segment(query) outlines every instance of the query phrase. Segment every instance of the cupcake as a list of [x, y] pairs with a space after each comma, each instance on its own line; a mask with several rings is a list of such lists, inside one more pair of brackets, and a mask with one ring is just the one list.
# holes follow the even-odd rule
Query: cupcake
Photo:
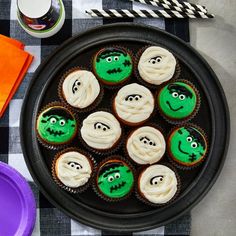
[[179, 165], [176, 166], [185, 167], [191, 167], [195, 166], [201, 162], [206, 155], [207, 151], [207, 142], [205, 136], [205, 135], [202, 130], [194, 126], [189, 125], [185, 125], [185, 126], [175, 128], [171, 133], [168, 139], [167, 145], [168, 151], [168, 153], [171, 159]]
[[66, 108], [62, 106], [58, 105], [50, 105], [40, 113], [37, 119], [36, 126], [37, 135], [39, 139], [45, 146], [56, 145], [56, 146], [69, 143], [74, 137], [76, 135], [77, 127], [75, 116]]
[[116, 85], [122, 83], [128, 79], [131, 75], [132, 74], [133, 66], [132, 59], [130, 53], [126, 49], [118, 47], [111, 47], [107, 48], [104, 48], [97, 52], [93, 59], [93, 68], [94, 72], [99, 79], [100, 79], [102, 83], [109, 85]]
[[113, 107], [114, 111], [119, 119], [124, 123], [127, 125], [139, 125], [146, 121], [151, 115], [153, 113], [154, 107], [154, 98], [150, 90], [143, 86], [136, 83], [132, 83], [121, 88], [118, 92], [113, 102]]
[[142, 164], [143, 165], [148, 164], [152, 164], [159, 161], [163, 156], [165, 152], [166, 148], [166, 143], [164, 137], [160, 131], [156, 128], [149, 126], [145, 126], [140, 128], [139, 128], [132, 132], [128, 137], [126, 143], [126, 151], [131, 159], [138, 164]]
[[143, 81], [153, 85], [159, 85], [169, 80], [174, 76], [176, 69], [177, 62], [175, 58], [172, 53], [165, 49], [161, 47], [155, 46], [150, 46], [145, 49], [141, 55], [141, 56], [138, 63], [138, 72]]
[[155, 164], [145, 168], [141, 173], [139, 176], [138, 181], [138, 187], [137, 189], [139, 198], [146, 203], [151, 205], [155, 204], [156, 205], [169, 203], [171, 201], [175, 198], [178, 192], [178, 180], [176, 175], [175, 172], [168, 167], [164, 165]]
[[132, 190], [134, 185], [134, 177], [133, 168], [127, 162], [116, 156], [115, 156], [103, 161], [98, 168], [94, 187], [97, 194], [104, 199], [108, 201], [115, 201], [120, 200], [126, 197], [128, 197]]
[[118, 121], [111, 113], [103, 111], [99, 111], [91, 114], [86, 118], [84, 120], [82, 124], [81, 131], [81, 135], [82, 139], [88, 147], [92, 148], [92, 150], [97, 150], [101, 152], [113, 149], [116, 147], [121, 138], [122, 132], [120, 124]]
[[177, 82], [170, 83], [164, 87], [163, 87], [159, 93], [157, 98], [158, 102], [158, 106], [161, 113], [168, 121], [179, 122], [185, 121], [190, 119], [195, 115], [198, 110], [200, 102], [200, 99], [197, 91], [194, 86], [190, 83], [186, 81], [175, 81]]
[[94, 165], [94, 162], [88, 154], [82, 153], [81, 152], [81, 151], [74, 149], [76, 150], [66, 150], [58, 154], [55, 158], [53, 164], [52, 172], [54, 179], [59, 186], [73, 193], [80, 192], [86, 189], [88, 186], [91, 178]]
[[98, 81], [92, 72], [86, 70], [82, 70], [78, 68], [75, 68], [66, 73], [62, 79], [61, 84], [59, 91], [59, 95], [66, 103], [75, 108], [82, 109], [84, 109], [90, 107], [96, 102], [100, 93], [100, 86]]

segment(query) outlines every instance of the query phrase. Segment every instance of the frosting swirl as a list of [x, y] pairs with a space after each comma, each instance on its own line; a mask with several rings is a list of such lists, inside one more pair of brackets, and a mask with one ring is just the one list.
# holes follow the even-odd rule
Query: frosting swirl
[[152, 94], [149, 89], [148, 89], [143, 86], [136, 83], [132, 83], [132, 84], [127, 85], [122, 88], [118, 91], [117, 95], [115, 98], [115, 109], [118, 116], [123, 120], [127, 122], [134, 123], [136, 123], [144, 121], [150, 116], [154, 109], [154, 99]]
[[65, 79], [62, 86], [63, 93], [64, 97], [69, 104], [74, 107], [82, 109], [83, 108], [87, 107], [93, 103], [99, 94], [100, 90], [100, 86], [96, 78], [92, 72], [84, 70], [76, 70], [68, 75]]
[[87, 157], [78, 152], [72, 151], [63, 154], [57, 159], [56, 164], [56, 173], [59, 180], [65, 185], [72, 188], [76, 188], [82, 186], [87, 183], [90, 177], [92, 172], [91, 165]]
[[158, 129], [149, 126], [145, 126], [140, 128], [139, 128], [133, 132], [127, 141], [126, 146], [127, 151], [131, 159], [133, 159], [136, 163], [141, 164], [152, 164], [160, 160], [164, 154], [166, 149], [166, 145], [165, 140], [162, 134]]
[[147, 82], [152, 84], [159, 85], [164, 82], [165, 82], [172, 78], [174, 74], [176, 65], [176, 60], [172, 53], [171, 53], [167, 50], [163, 48], [155, 46], [151, 46], [146, 49], [141, 56], [138, 65], [138, 69], [139, 73], [143, 80]]
[[178, 184], [176, 176], [174, 172], [169, 168], [163, 165], [154, 165], [147, 167], [141, 174], [140, 178], [139, 179], [139, 188], [142, 195], [149, 201], [156, 204], [162, 204], [167, 202], [173, 198], [177, 191], [177, 184]]
[[114, 116], [110, 113], [102, 111], [101, 111], [90, 114], [83, 122], [83, 124], [81, 130], [81, 135], [83, 139], [90, 147], [98, 149], [108, 149], [112, 147], [119, 139], [121, 135], [121, 129], [120, 124]]

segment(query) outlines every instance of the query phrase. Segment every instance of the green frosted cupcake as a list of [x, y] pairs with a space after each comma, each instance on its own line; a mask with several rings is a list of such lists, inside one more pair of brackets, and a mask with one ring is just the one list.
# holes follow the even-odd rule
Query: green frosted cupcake
[[131, 192], [133, 188], [134, 182], [134, 174], [132, 168], [129, 164], [118, 157], [112, 157], [108, 159], [103, 161], [98, 168], [98, 169], [95, 186], [96, 190], [95, 190], [98, 194], [100, 196], [104, 199], [110, 201], [115, 201], [120, 200], [128, 196]]
[[185, 166], [190, 167], [194, 166], [201, 162], [205, 157], [207, 152], [207, 143], [205, 135], [201, 129], [194, 126], [188, 125], [184, 125], [186, 126], [179, 127], [174, 129], [171, 133], [168, 139], [167, 146], [168, 153], [171, 159], [181, 166]]
[[74, 116], [69, 110], [62, 106], [56, 105], [52, 105], [43, 110], [39, 115], [37, 119], [36, 129], [38, 137], [42, 143], [46, 144], [46, 146], [50, 144], [53, 145], [58, 145], [65, 144], [69, 142], [73, 139], [76, 134], [77, 128], [76, 120]]
[[131, 76], [133, 68], [133, 64], [132, 59], [130, 54], [127, 49], [116, 47], [110, 47], [108, 48], [104, 48], [97, 52], [93, 60], [93, 69], [95, 74], [99, 80], [105, 84], [110, 85], [116, 85], [122, 83], [128, 79]]
[[175, 81], [177, 82], [170, 83], [163, 87], [159, 93], [157, 98], [158, 102], [159, 109], [161, 113], [167, 120], [176, 121], [184, 121], [188, 120], [193, 117], [196, 113], [199, 107], [199, 101], [200, 101], [198, 93], [194, 86], [191, 83], [183, 81]]

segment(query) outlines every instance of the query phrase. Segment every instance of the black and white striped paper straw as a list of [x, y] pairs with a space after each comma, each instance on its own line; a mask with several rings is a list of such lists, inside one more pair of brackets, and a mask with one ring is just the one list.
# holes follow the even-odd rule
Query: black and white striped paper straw
[[211, 18], [215, 17], [213, 15], [209, 15], [203, 14], [204, 15], [198, 14], [191, 14], [184, 12], [180, 12], [173, 10], [137, 10], [117, 9], [105, 9], [101, 10], [95, 9], [89, 9], [91, 10], [86, 10], [86, 14], [87, 13], [93, 17], [114, 18], [206, 18]]
[[186, 12], [190, 14], [207, 14], [207, 13], [200, 11], [192, 10], [188, 8], [184, 8], [173, 5], [168, 5], [164, 3], [161, 3], [157, 1], [151, 0], [130, 0], [128, 1], [134, 2], [138, 2], [143, 4], [150, 5], [158, 7], [163, 7], [165, 9], [174, 10], [180, 12]]
[[201, 5], [189, 3], [190, 2], [180, 2], [176, 0], [152, 0], [160, 3], [163, 3], [167, 5], [180, 7], [181, 8], [188, 8], [192, 10], [199, 11], [203, 11], [201, 12], [207, 13], [207, 11], [206, 7]]

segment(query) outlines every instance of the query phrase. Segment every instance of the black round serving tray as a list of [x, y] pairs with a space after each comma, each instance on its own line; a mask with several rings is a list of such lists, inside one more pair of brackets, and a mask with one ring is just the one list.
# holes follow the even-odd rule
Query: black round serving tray
[[[20, 128], [22, 148], [27, 165], [35, 181], [43, 193], [54, 205], [73, 218], [87, 225], [106, 230], [123, 231], [141, 231], [164, 225], [188, 211], [201, 200], [214, 183], [222, 168], [225, 158], [228, 146], [230, 128], [228, 107], [222, 88], [215, 74], [203, 58], [190, 46], [178, 38], [163, 31], [148, 26], [126, 23], [97, 27], [68, 40], [60, 47], [46, 60], [41, 64], [35, 73], [25, 96], [21, 114]], [[145, 45], [160, 45], [170, 50], [179, 60], [182, 69], [180, 78], [189, 80], [197, 87], [201, 96], [201, 104], [199, 112], [191, 122], [201, 127], [206, 133], [209, 143], [209, 149], [207, 158], [201, 165], [191, 170], [177, 170], [182, 182], [180, 195], [174, 202], [162, 207], [151, 207], [137, 200], [134, 194], [126, 200], [114, 203], [108, 203], [98, 197], [91, 188], [80, 194], [70, 194], [56, 185], [51, 176], [51, 164], [56, 151], [51, 151], [45, 148], [36, 139], [35, 124], [38, 112], [48, 103], [59, 100], [57, 93], [57, 89], [61, 75], [74, 66], [81, 66], [89, 69], [92, 57], [97, 50], [107, 45], [116, 45], [128, 47], [134, 54]], [[159, 114], [149, 122], [155, 122], [163, 128], [166, 134], [174, 127], [166, 122]], [[103, 102], [98, 108], [109, 108], [111, 104], [111, 97], [114, 92], [106, 88]], [[82, 147], [77, 137], [70, 146]], [[87, 116], [89, 112], [78, 116], [81, 121]], [[168, 162], [168, 158], [164, 157], [162, 162]], [[118, 152], [121, 156], [123, 152], [121, 148]], [[129, 83], [137, 81], [134, 77]], [[98, 161], [103, 158], [94, 156]]]

